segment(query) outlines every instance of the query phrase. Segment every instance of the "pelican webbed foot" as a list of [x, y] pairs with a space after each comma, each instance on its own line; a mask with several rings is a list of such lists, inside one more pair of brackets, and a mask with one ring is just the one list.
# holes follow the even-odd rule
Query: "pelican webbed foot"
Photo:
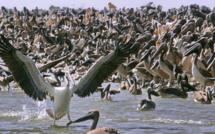
[[70, 126], [73, 122], [74, 121], [69, 121], [67, 124], [67, 126]]

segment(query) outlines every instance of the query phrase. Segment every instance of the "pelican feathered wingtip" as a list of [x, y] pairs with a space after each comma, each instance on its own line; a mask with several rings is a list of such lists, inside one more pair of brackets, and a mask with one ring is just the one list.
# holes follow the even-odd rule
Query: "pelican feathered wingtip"
[[87, 73], [83, 76], [78, 85], [76, 85], [73, 89], [74, 93], [75, 93], [80, 97], [84, 97], [89, 96], [89, 95], [94, 93], [99, 85], [103, 83], [104, 80], [108, 78], [108, 76], [112, 74], [117, 68], [119, 65], [126, 61], [126, 59], [129, 55], [135, 51], [137, 43], [134, 43], [132, 39], [128, 40], [126, 35], [124, 38], [120, 38], [118, 43], [114, 46], [116, 46], [116, 48], [113, 52], [108, 54], [109, 55], [104, 56], [97, 60], [95, 64], [89, 69]]
[[[12, 75], [15, 80], [24, 91], [27, 95], [35, 100], [39, 100], [41, 101], [45, 99], [48, 92], [53, 96], [53, 88], [45, 82], [45, 80], [41, 77], [39, 72], [38, 70], [31, 59], [24, 55], [15, 48], [14, 48], [12, 44], [10, 44], [8, 40], [3, 36], [5, 35], [1, 35], [0, 42], [0, 56], [7, 66], [12, 74]], [[41, 84], [38, 84], [38, 80], [39, 82]]]
[[4, 36], [4, 35], [1, 34], [1, 38], [0, 43], [1, 44], [0, 47], [0, 51], [1, 53], [0, 54], [2, 54], [10, 52], [11, 50], [15, 50], [15, 49]]

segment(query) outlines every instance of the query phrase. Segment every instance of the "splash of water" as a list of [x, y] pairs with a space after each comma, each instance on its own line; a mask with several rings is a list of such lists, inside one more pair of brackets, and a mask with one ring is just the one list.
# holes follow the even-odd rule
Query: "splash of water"
[[34, 120], [43, 120], [48, 118], [47, 114], [46, 113], [46, 102], [44, 101], [38, 102], [40, 101], [36, 102], [35, 102], [37, 107], [33, 109], [30, 107], [25, 106], [27, 105], [22, 105], [22, 110], [20, 111], [11, 111], [11, 110], [7, 112], [8, 111], [1, 111], [0, 113], [0, 117], [17, 117], [19, 121], [20, 119], [21, 121]]
[[7, 86], [3, 87], [5, 86], [0, 86], [0, 91], [9, 91], [11, 87], [10, 85], [9, 87]]
[[39, 102], [37, 102], [38, 109], [37, 110], [38, 115], [38, 119], [43, 119], [47, 117], [46, 108], [47, 110], [46, 102], [44, 101], [41, 102], [40, 100]]
[[22, 113], [23, 113], [21, 116], [21, 120], [42, 120], [46, 118], [47, 116], [45, 108], [46, 110], [46, 102], [44, 101], [37, 101], [39, 102], [35, 102], [37, 106], [37, 107], [38, 108], [33, 110], [27, 107], [25, 106], [27, 105], [23, 105], [23, 109]]

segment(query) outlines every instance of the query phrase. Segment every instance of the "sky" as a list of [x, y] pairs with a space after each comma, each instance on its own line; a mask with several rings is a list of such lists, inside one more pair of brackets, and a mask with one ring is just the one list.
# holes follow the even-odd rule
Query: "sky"
[[199, 4], [201, 7], [201, 5], [205, 5], [211, 8], [215, 7], [215, 0], [0, 0], [1, 6], [5, 6], [7, 8], [12, 8], [16, 6], [18, 10], [22, 10], [25, 5], [28, 9], [33, 9], [36, 7], [38, 7], [40, 9], [47, 9], [52, 5], [62, 7], [66, 7], [77, 8], [82, 7], [84, 8], [93, 7], [97, 9], [101, 9], [105, 7], [107, 7], [109, 1], [110, 2], [112, 3], [118, 8], [126, 7], [129, 8], [133, 7], [134, 8], [139, 7], [148, 3], [149, 2], [153, 2], [156, 6], [160, 4], [161, 5], [163, 6], [163, 10], [168, 10], [166, 9], [175, 7], [177, 8], [181, 6], [182, 5]]

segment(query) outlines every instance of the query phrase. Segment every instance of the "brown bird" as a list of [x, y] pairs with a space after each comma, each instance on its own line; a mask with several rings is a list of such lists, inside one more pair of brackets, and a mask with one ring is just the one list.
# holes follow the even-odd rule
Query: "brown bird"
[[148, 98], [149, 99], [142, 99], [138, 105], [137, 110], [138, 111], [151, 111], [155, 110], [156, 106], [155, 102], [152, 101], [151, 94], [157, 96], [159, 96], [159, 94], [153, 90], [153, 84], [151, 83], [150, 87], [147, 88]]
[[211, 93], [210, 88], [208, 88], [207, 91], [196, 91], [194, 94], [194, 100], [196, 103], [207, 104], [211, 104], [212, 98], [212, 91]]
[[117, 129], [109, 127], [104, 127], [96, 128], [99, 118], [99, 111], [93, 111], [95, 110], [91, 111], [87, 114], [87, 115], [76, 120], [68, 123], [67, 126], [68, 126], [73, 123], [77, 123], [82, 122], [87, 120], [91, 120], [89, 119], [93, 120], [92, 126], [91, 127], [91, 131], [87, 132], [87, 134], [108, 134], [106, 133], [111, 134], [119, 134]]
[[195, 45], [190, 48], [185, 52], [184, 56], [189, 56], [187, 55], [193, 54], [194, 60], [192, 63], [192, 68], [191, 70], [192, 74], [196, 81], [197, 81], [202, 85], [202, 89], [204, 90], [206, 86], [213, 86], [214, 84], [215, 78], [210, 77], [206, 77], [205, 74], [206, 73], [201, 73], [201, 72], [198, 66], [197, 65], [197, 60], [199, 55], [202, 50], [203, 46], [201, 45], [203, 44], [197, 43]]

